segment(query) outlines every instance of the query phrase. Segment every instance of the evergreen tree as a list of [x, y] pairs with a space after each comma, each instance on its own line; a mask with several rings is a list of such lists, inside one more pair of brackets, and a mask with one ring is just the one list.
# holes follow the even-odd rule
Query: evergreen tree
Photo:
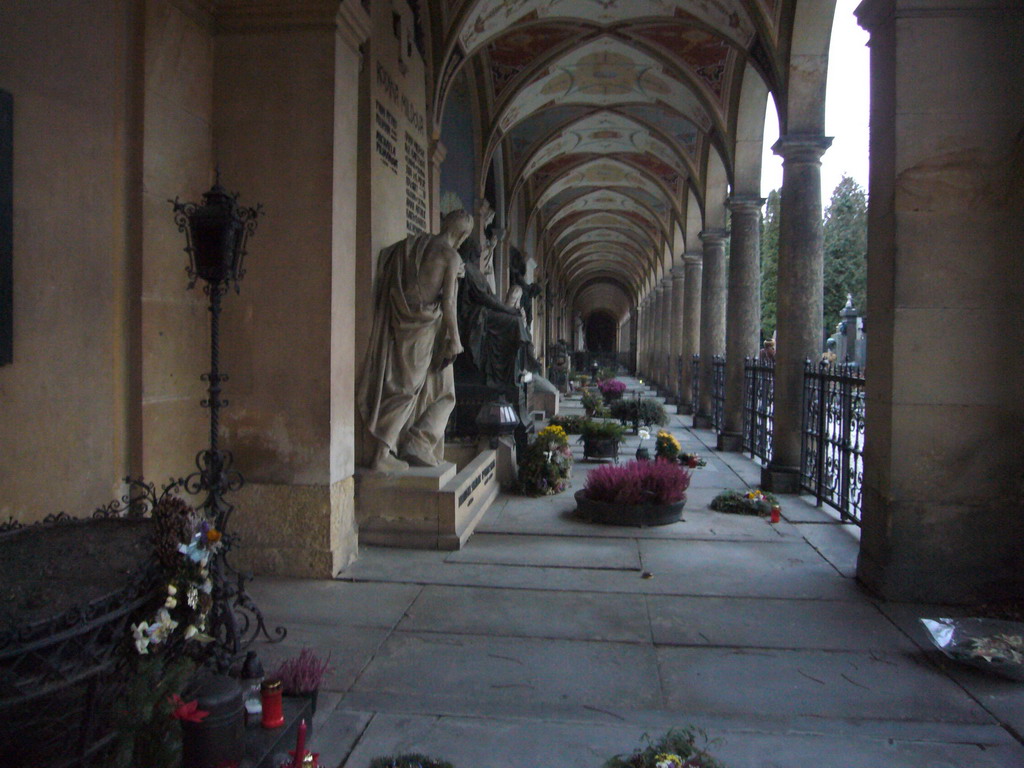
[[778, 251], [780, 220], [780, 194], [778, 190], [772, 190], [768, 196], [764, 214], [762, 216], [761, 239], [761, 318], [762, 328], [765, 338], [770, 338], [776, 329], [777, 302]]
[[846, 303], [848, 294], [852, 294], [854, 306], [864, 311], [866, 296], [867, 202], [865, 190], [852, 178], [844, 175], [833, 192], [829, 204], [824, 213], [824, 308], [823, 323], [827, 334], [831, 335], [840, 319], [839, 312]]

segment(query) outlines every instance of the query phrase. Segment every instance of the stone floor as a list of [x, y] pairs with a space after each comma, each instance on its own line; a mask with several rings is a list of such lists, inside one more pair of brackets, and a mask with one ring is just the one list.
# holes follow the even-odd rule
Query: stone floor
[[[711, 512], [707, 505], [720, 490], [756, 484], [759, 468], [742, 456], [715, 454], [712, 433], [684, 428], [690, 418], [673, 416], [671, 428], [686, 449], [706, 456], [709, 466], [694, 471], [683, 522], [650, 530], [594, 526], [575, 519], [572, 492], [540, 499], [501, 495], [464, 549], [456, 553], [363, 548], [358, 561], [332, 582], [257, 580], [252, 590], [271, 623], [289, 628], [284, 644], [259, 648], [268, 664], [305, 646], [331, 653], [336, 670], [321, 693], [312, 745], [327, 768], [366, 768], [373, 757], [416, 750], [448, 760], [458, 768], [599, 768], [608, 757], [636, 747], [644, 734], [659, 735], [672, 727], [695, 725], [718, 741], [711, 751], [730, 768], [851, 768], [1024, 766], [1024, 686], [947, 663], [928, 644], [916, 617], [957, 613], [939, 607], [880, 603], [863, 592], [854, 580], [858, 531], [800, 498], [784, 498], [782, 523]], [[578, 447], [573, 487], [582, 487], [589, 465]], [[638, 438], [629, 438], [622, 455], [632, 456]]]

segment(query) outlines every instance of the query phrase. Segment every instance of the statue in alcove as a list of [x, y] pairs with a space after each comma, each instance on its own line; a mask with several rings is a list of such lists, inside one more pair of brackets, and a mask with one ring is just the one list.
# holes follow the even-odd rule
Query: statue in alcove
[[365, 426], [377, 443], [369, 466], [379, 471], [404, 471], [409, 465], [438, 466], [444, 459], [444, 430], [456, 402], [452, 363], [463, 350], [457, 312], [458, 279], [463, 274], [463, 262], [457, 250], [472, 230], [473, 219], [465, 210], [452, 211], [444, 218], [440, 235], [418, 234], [382, 250], [378, 261], [374, 303], [374, 317], [369, 346], [357, 392], [357, 400]]

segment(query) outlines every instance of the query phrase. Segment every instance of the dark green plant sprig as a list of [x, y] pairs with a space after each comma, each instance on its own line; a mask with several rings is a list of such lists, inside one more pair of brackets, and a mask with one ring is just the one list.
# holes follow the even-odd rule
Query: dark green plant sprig
[[736, 514], [768, 516], [774, 506], [778, 506], [778, 499], [772, 494], [759, 489], [746, 493], [734, 490], [728, 490], [721, 493], [712, 500], [710, 508], [715, 511]]
[[[710, 755], [706, 748], [719, 744], [720, 740], [710, 740], [702, 729], [688, 727], [671, 730], [657, 741], [652, 741], [649, 735], [645, 734], [642, 739], [647, 744], [641, 750], [628, 755], [616, 755], [603, 764], [603, 768], [657, 768], [658, 763], [679, 766], [679, 768], [726, 768], [723, 764]], [[671, 761], [671, 757], [678, 757], [679, 761]]]
[[610, 412], [612, 417], [624, 423], [632, 423], [637, 422], [642, 425], [648, 426], [653, 425], [666, 426], [669, 422], [669, 416], [663, 405], [656, 400], [648, 398], [639, 399], [626, 397], [611, 404]]
[[399, 756], [375, 758], [370, 764], [369, 768], [455, 768], [452, 764], [446, 761], [434, 759], [424, 755], [418, 754], [408, 754]]

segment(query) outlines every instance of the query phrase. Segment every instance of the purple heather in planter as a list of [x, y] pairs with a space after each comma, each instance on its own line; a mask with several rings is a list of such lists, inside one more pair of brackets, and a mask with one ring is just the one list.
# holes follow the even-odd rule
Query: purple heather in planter
[[589, 500], [627, 505], [652, 504], [669, 504], [685, 500], [691, 474], [677, 463], [659, 459], [655, 461], [634, 461], [621, 465], [608, 465], [597, 468], [588, 473], [584, 494]]
[[283, 661], [269, 678], [281, 679], [284, 692], [289, 695], [295, 695], [308, 694], [319, 689], [326, 675], [335, 670], [330, 665], [330, 653], [326, 659], [322, 660], [309, 648], [303, 648], [298, 656]]
[[598, 383], [598, 388], [603, 395], [620, 395], [626, 391], [626, 384], [618, 379], [608, 379]]

